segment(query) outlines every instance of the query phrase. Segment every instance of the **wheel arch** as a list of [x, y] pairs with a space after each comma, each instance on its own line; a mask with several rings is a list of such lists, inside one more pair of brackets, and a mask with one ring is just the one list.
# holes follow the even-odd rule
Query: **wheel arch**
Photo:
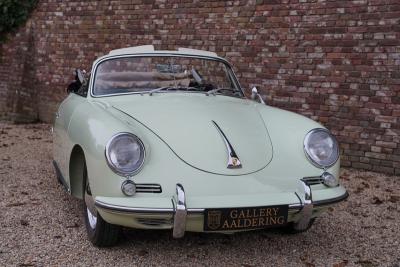
[[71, 194], [75, 197], [80, 198], [78, 199], [83, 199], [83, 188], [84, 170], [86, 163], [85, 155], [84, 152], [83, 148], [79, 145], [75, 145], [72, 150], [70, 157], [69, 166], [70, 186]]

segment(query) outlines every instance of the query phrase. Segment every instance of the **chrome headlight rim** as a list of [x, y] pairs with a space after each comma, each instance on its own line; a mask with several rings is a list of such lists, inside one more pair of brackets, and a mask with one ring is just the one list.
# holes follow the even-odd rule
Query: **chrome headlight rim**
[[[121, 176], [126, 177], [131, 177], [135, 175], [140, 172], [144, 164], [146, 156], [146, 150], [144, 144], [140, 138], [134, 134], [133, 134], [129, 132], [121, 132], [112, 136], [108, 142], [107, 143], [105, 149], [105, 155], [107, 164], [113, 172]], [[109, 154], [109, 151], [110, 147], [115, 139], [119, 137], [126, 135], [127, 135], [135, 139], [139, 145], [143, 154], [143, 157], [141, 162], [138, 167], [134, 171], [130, 172], [124, 172], [119, 169], [113, 164]]]
[[[303, 146], [304, 152], [308, 160], [315, 166], [321, 169], [325, 170], [331, 167], [336, 164], [339, 159], [340, 155], [339, 150], [339, 145], [337, 140], [335, 136], [331, 134], [332, 133], [328, 130], [324, 128], [315, 128], [311, 130], [310, 130], [306, 135], [303, 142]], [[330, 164], [328, 165], [324, 165], [317, 162], [311, 157], [309, 152], [307, 144], [310, 137], [313, 134], [321, 131], [327, 133], [329, 136], [333, 141], [335, 145], [335, 149], [336, 157], [334, 161]]]

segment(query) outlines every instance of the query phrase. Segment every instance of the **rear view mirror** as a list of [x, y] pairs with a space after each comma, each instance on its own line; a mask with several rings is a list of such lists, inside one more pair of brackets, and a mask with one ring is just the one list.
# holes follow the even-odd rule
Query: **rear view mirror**
[[79, 69], [76, 69], [76, 76], [78, 81], [82, 84], [84, 83], [85, 78], [84, 73], [86, 72]]
[[256, 87], [253, 87], [251, 90], [251, 99], [254, 100], [255, 100], [258, 94], [258, 91]]
[[86, 80], [85, 76], [86, 72], [84, 70], [76, 69], [74, 72], [75, 80], [68, 86], [67, 91], [69, 93], [74, 92], [76, 93], [80, 88], [84, 83], [85, 85]]

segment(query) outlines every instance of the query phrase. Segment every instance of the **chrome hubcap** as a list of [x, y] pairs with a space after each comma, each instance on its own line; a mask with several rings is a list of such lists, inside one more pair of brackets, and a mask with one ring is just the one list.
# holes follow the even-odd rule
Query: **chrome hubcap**
[[87, 183], [85, 190], [85, 194], [84, 198], [87, 210], [87, 216], [89, 224], [92, 229], [94, 229], [96, 228], [97, 220], [97, 212], [94, 206], [94, 201], [92, 196], [91, 193], [89, 185]]

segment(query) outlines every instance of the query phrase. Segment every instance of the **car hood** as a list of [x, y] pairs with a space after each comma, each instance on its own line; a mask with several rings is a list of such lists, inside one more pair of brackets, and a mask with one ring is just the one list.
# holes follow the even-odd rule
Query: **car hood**
[[[271, 160], [273, 155], [273, 150], [269, 134], [264, 122], [256, 108], [254, 102], [243, 99], [218, 95], [214, 96], [194, 93], [158, 93], [151, 96], [147, 94], [142, 96], [135, 95], [112, 97], [107, 100], [108, 104], [117, 110], [128, 115], [149, 129], [163, 141], [175, 153], [178, 158], [193, 167], [206, 172], [223, 175], [240, 175], [252, 173], [265, 168]], [[241, 168], [232, 169], [227, 167], [229, 157], [227, 144], [226, 139], [236, 153], [242, 165]], [[151, 153], [157, 153], [156, 148], [151, 148]]]

